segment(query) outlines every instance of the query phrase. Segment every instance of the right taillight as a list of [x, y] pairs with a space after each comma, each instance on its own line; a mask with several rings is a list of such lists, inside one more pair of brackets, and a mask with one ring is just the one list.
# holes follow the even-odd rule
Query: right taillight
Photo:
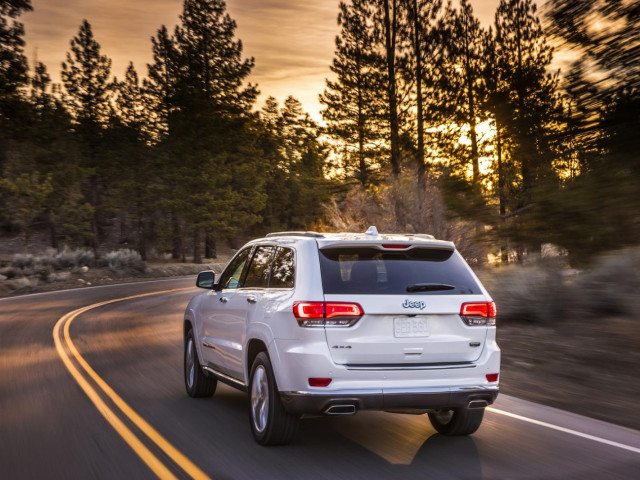
[[357, 303], [343, 302], [295, 302], [293, 306], [293, 313], [301, 327], [319, 327], [323, 326], [338, 327], [349, 327], [355, 324], [362, 316], [364, 312], [361, 306]]
[[496, 321], [497, 309], [494, 301], [490, 302], [469, 302], [461, 304], [460, 316], [465, 323], [470, 326], [480, 326], [495, 325]]

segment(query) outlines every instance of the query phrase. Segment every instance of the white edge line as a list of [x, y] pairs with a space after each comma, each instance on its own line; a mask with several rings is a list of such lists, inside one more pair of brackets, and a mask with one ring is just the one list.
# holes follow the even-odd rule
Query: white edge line
[[[182, 280], [198, 276], [196, 275], [187, 275], [183, 276], [178, 276], [164, 279], [136, 281], [121, 283], [117, 283], [105, 285], [96, 285], [81, 287], [76, 287], [67, 289], [63, 289], [20, 295], [0, 297], [0, 302], [7, 300], [14, 300], [34, 296], [45, 295], [83, 290], [87, 290], [99, 288], [115, 287], [119, 286], [164, 282]], [[197, 288], [194, 283], [193, 287]]]
[[580, 437], [611, 446], [619, 448], [640, 454], [640, 448], [635, 447], [606, 439], [555, 425], [544, 422], [519, 415], [508, 412], [491, 407], [486, 408], [491, 412], [517, 419], [526, 422], [541, 426]]

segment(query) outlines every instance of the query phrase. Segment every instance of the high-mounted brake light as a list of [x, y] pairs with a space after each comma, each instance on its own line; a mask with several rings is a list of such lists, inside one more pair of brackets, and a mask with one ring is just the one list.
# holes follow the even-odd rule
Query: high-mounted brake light
[[362, 307], [358, 303], [342, 302], [295, 302], [293, 306], [293, 312], [300, 326], [305, 327], [318, 327], [325, 326], [348, 327], [356, 323], [364, 314]]
[[391, 249], [405, 249], [410, 247], [412, 245], [402, 244], [382, 244], [383, 249], [384, 248]]
[[497, 310], [495, 302], [470, 302], [461, 304], [460, 316], [467, 325], [474, 326], [495, 325], [496, 321]]

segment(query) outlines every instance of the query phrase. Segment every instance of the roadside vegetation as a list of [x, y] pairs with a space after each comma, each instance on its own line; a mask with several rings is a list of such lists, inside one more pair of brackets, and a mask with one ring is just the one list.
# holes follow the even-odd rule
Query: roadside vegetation
[[146, 279], [193, 275], [205, 269], [211, 269], [219, 273], [228, 257], [223, 253], [217, 261], [201, 264], [172, 262], [165, 257], [158, 257], [152, 254], [153, 262], [148, 263], [142, 259], [138, 252], [130, 249], [111, 250], [101, 257], [95, 257], [90, 249], [64, 249], [59, 252], [49, 249], [39, 255], [15, 253], [8, 262], [0, 262], [0, 297], [21, 294], [96, 285], [103, 285], [125, 281], [133, 281]]

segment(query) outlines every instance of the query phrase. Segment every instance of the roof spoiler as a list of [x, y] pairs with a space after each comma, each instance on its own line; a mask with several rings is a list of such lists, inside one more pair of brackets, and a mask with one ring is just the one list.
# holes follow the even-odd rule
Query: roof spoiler
[[271, 237], [292, 236], [298, 236], [316, 238], [324, 238], [325, 236], [321, 233], [309, 231], [289, 231], [285, 232], [278, 232], [268, 233], [265, 237]]

